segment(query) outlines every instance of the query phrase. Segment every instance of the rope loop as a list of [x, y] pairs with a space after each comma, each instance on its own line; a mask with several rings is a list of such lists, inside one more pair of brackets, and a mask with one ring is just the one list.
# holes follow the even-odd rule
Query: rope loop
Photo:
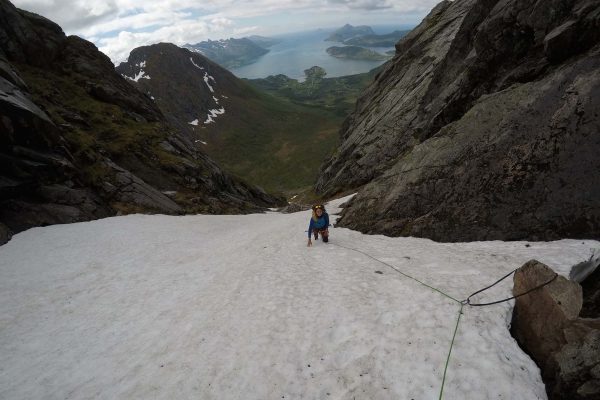
[[509, 276], [515, 273], [517, 269], [516, 269], [511, 272], [500, 279], [491, 285], [476, 292], [467, 297], [468, 298], [462, 301], [468, 305], [474, 307], [493, 305], [512, 300], [530, 293], [534, 291], [542, 288], [548, 285], [554, 281], [558, 276], [556, 272], [553, 277], [547, 281], [537, 286], [517, 295], [507, 298], [491, 302], [485, 303], [471, 303], [471, 297], [484, 291], [494, 286]]

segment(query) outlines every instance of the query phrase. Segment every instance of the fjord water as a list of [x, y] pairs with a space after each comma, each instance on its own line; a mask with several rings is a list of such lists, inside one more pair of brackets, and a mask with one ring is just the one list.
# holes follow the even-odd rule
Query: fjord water
[[[342, 46], [343, 44], [336, 42], [324, 41], [335, 29], [320, 29], [311, 31], [292, 33], [273, 37], [279, 39], [279, 43], [271, 47], [269, 52], [257, 60], [255, 63], [230, 70], [239, 78], [264, 78], [270, 75], [284, 74], [291, 78], [300, 80], [304, 80], [304, 70], [316, 65], [325, 68], [328, 77], [333, 77], [350, 75], [367, 72], [383, 63], [383, 61], [346, 60], [333, 57], [326, 53], [327, 48], [333, 46]], [[377, 34], [389, 33], [396, 29], [407, 29], [400, 27], [381, 26], [372, 28]], [[393, 49], [393, 47], [370, 49], [383, 53]]]

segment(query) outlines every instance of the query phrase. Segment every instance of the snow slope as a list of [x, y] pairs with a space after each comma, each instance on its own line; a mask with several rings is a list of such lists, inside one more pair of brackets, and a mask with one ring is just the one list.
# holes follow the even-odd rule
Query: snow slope
[[[92, 222], [37, 228], [18, 234], [0, 249], [0, 399], [171, 399], [176, 398], [227, 399], [438, 399], [444, 368], [460, 305], [362, 254], [335, 244], [357, 248], [459, 299], [488, 284], [533, 257], [568, 275], [570, 266], [586, 258], [598, 242], [569, 240], [548, 243], [498, 242], [442, 244], [423, 239], [368, 236], [346, 229], [332, 228], [330, 245], [318, 241], [311, 249], [305, 246], [309, 213], [286, 214], [271, 213], [241, 216], [155, 216], [137, 215], [110, 218]], [[538, 368], [518, 347], [507, 330], [512, 304], [504, 303], [496, 306], [464, 309], [452, 351], [443, 394], [444, 399], [546, 399]], [[491, 300], [509, 295], [512, 285], [510, 280], [477, 300]], [[333, 211], [343, 198], [329, 206]]]

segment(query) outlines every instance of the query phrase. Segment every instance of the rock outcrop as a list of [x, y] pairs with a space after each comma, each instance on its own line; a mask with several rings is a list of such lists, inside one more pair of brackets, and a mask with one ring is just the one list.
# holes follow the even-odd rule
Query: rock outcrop
[[278, 210], [279, 212], [288, 214], [297, 212], [306, 211], [311, 209], [311, 205], [307, 204], [293, 203], [291, 203], [286, 206], [279, 209]]
[[65, 35], [59, 26], [42, 17], [16, 8], [6, 0], [0, 0], [0, 244], [9, 239], [11, 234], [35, 226], [89, 220], [125, 212], [157, 212], [173, 214], [188, 212], [228, 213], [257, 211], [283, 203], [283, 199], [276, 198], [225, 173], [176, 128], [167, 121], [160, 110], [148, 96], [135, 90], [125, 79], [115, 72], [113, 63], [92, 44], [78, 37]]
[[325, 162], [315, 190], [325, 196], [360, 187], [357, 195], [342, 214], [339, 224], [365, 232], [402, 236], [418, 236], [444, 241], [539, 239], [544, 240], [566, 237], [600, 237], [600, 167], [598, 134], [600, 127], [600, 32], [600, 2], [589, 0], [458, 0], [440, 2], [422, 22], [396, 45], [396, 54], [358, 101], [354, 113], [347, 118], [341, 130], [342, 144], [334, 155]]
[[[540, 289], [518, 298], [514, 308], [511, 332], [523, 349], [531, 355], [541, 369], [546, 388], [550, 399], [559, 399], [588, 400], [600, 398], [600, 315], [596, 315], [592, 318], [580, 318], [583, 303], [582, 286], [559, 275], [554, 281]], [[513, 293], [517, 295], [548, 281], [556, 274], [549, 267], [532, 259], [515, 273]], [[594, 279], [591, 275], [588, 279]]]

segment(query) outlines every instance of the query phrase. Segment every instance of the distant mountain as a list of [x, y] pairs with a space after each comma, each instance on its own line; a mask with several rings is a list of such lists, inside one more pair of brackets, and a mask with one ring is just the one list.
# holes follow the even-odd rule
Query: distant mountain
[[151, 98], [172, 124], [185, 132], [188, 138], [233, 173], [270, 190], [285, 191], [309, 186], [316, 177], [319, 163], [337, 143], [337, 128], [341, 122], [341, 117], [330, 110], [294, 104], [284, 99], [271, 96], [259, 91], [227, 70], [198, 53], [166, 43], [138, 48], [132, 51], [127, 62], [119, 65], [116, 69], [142, 92]]
[[343, 43], [347, 45], [352, 45], [366, 47], [392, 47], [403, 37], [411, 31], [409, 30], [397, 30], [390, 33], [382, 35], [375, 35], [377, 34], [354, 37], [346, 40]]
[[214, 41], [209, 40], [193, 44], [186, 44], [184, 47], [201, 54], [218, 64], [227, 68], [234, 68], [249, 64], [255, 61], [270, 50], [264, 48], [275, 44], [272, 40], [263, 37], [255, 36], [255, 39], [245, 38], [237, 39], [233, 38]]
[[257, 45], [266, 49], [267, 49], [272, 46], [281, 42], [279, 39], [262, 36], [256, 35], [252, 35], [248, 37], [246, 37]]
[[375, 33], [370, 26], [354, 26], [347, 24], [333, 32], [325, 41], [342, 42], [351, 38], [356, 37], [370, 35], [375, 35]]
[[[17, 9], [7, 1], [0, 2], [0, 244], [12, 234], [35, 226], [82, 221], [130, 212], [157, 212], [170, 214], [256, 212], [282, 202], [226, 173], [192, 143], [185, 133], [170, 124], [151, 97], [134, 89], [123, 77], [116, 73], [110, 60], [91, 43], [75, 36], [66, 36], [58, 25], [38, 15]], [[138, 66], [127, 71], [130, 83], [154, 80], [152, 66], [137, 59]]]
[[337, 58], [346, 59], [361, 60], [378, 61], [387, 60], [390, 56], [376, 52], [372, 50], [357, 46], [333, 46], [326, 49], [326, 52], [330, 55]]

